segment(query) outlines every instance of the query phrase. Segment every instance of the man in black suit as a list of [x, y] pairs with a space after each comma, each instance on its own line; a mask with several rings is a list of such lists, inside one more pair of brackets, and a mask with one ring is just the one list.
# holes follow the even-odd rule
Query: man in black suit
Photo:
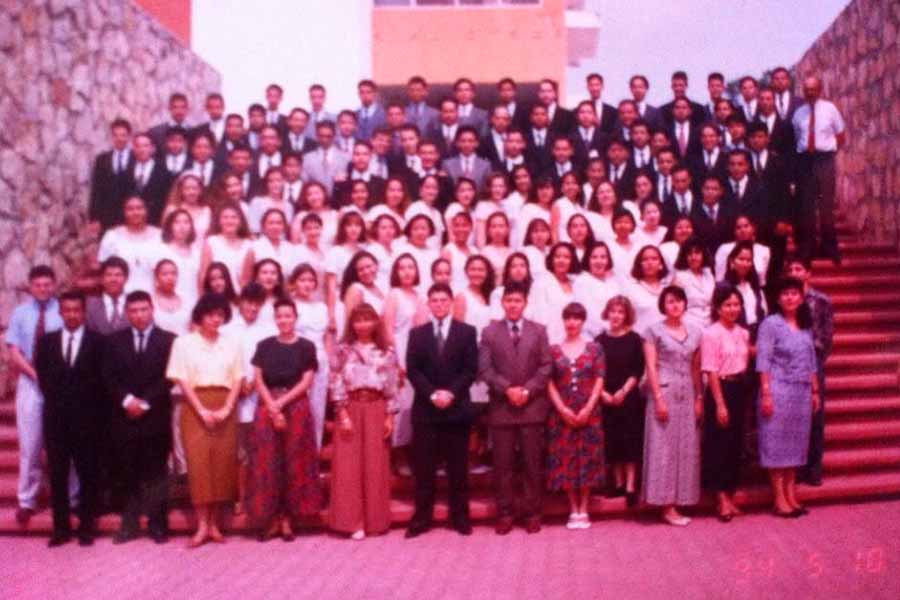
[[613, 137], [627, 143], [630, 143], [630, 128], [632, 124], [640, 118], [637, 105], [633, 100], [621, 100], [618, 106], [617, 113], [617, 119], [613, 133]]
[[195, 135], [190, 145], [190, 157], [185, 171], [193, 174], [199, 178], [205, 188], [211, 185], [215, 177], [215, 175], [220, 169], [216, 163], [214, 139], [211, 133], [205, 131], [201, 131]]
[[729, 115], [725, 121], [727, 136], [727, 140], [724, 147], [729, 152], [736, 150], [746, 150], [746, 139], [747, 123], [744, 119], [743, 114], [739, 111], [735, 111]]
[[704, 106], [704, 121], [715, 121], [716, 111], [716, 105], [718, 101], [725, 98], [725, 79], [723, 74], [719, 72], [712, 72], [708, 75], [707, 82], [707, 86], [709, 95], [709, 99]]
[[748, 127], [748, 144], [750, 152], [753, 177], [761, 182], [768, 195], [767, 213], [771, 226], [779, 229], [783, 236], [786, 232], [786, 224], [792, 221], [790, 194], [791, 172], [789, 164], [783, 155], [771, 148], [770, 138], [766, 125], [762, 122], [757, 121]]
[[206, 132], [213, 136], [215, 148], [221, 143], [225, 136], [225, 128], [226, 124], [225, 111], [225, 104], [223, 96], [220, 93], [214, 92], [207, 95], [205, 103], [205, 109], [209, 120], [199, 125], [189, 132], [192, 139], [197, 133]]
[[116, 118], [110, 126], [112, 149], [96, 155], [91, 178], [91, 192], [89, 212], [89, 220], [100, 233], [122, 221], [122, 202], [128, 191], [129, 174], [133, 166], [133, 159], [130, 148], [132, 128], [127, 120]]
[[187, 131], [179, 127], [173, 127], [166, 132], [165, 150], [160, 159], [166, 170], [170, 185], [176, 180], [178, 176], [190, 166], [190, 158], [187, 149], [187, 141], [188, 135]]
[[370, 143], [360, 140], [355, 143], [345, 177], [335, 181], [332, 199], [332, 207], [337, 209], [349, 204], [353, 181], [365, 181], [369, 190], [370, 201], [375, 204], [384, 202], [385, 180], [373, 174], [371, 169], [372, 147]]
[[260, 135], [263, 128], [267, 125], [266, 118], [266, 110], [260, 103], [254, 103], [248, 109], [248, 116], [246, 138], [247, 143], [254, 152], [258, 151], [260, 146]]
[[759, 237], [761, 241], [768, 240], [770, 228], [770, 203], [769, 192], [761, 181], [751, 175], [752, 159], [749, 150], [735, 150], [728, 155], [728, 179], [726, 185], [726, 199], [737, 207], [738, 213], [750, 216], [756, 224]]
[[417, 178], [421, 170], [421, 160], [418, 154], [419, 145], [422, 140], [417, 126], [411, 123], [407, 123], [400, 127], [399, 131], [401, 150], [399, 153], [390, 153], [387, 158], [388, 160], [388, 168], [390, 175], [400, 177], [406, 180], [410, 180], [410, 172]]
[[505, 159], [505, 146], [506, 138], [510, 129], [512, 120], [506, 105], [498, 104], [492, 110], [490, 116], [490, 127], [480, 140], [478, 154], [490, 162], [493, 170], [501, 170]]
[[254, 170], [251, 168], [253, 164], [252, 152], [249, 146], [241, 144], [235, 146], [229, 154], [227, 163], [228, 169], [241, 179], [243, 193], [243, 197], [246, 201], [255, 193], [259, 186], [259, 178]]
[[406, 534], [407, 539], [423, 534], [431, 527], [436, 488], [435, 473], [441, 459], [446, 461], [451, 526], [462, 535], [471, 535], [472, 529], [469, 518], [468, 497], [468, 443], [471, 425], [477, 414], [468, 393], [478, 373], [477, 333], [474, 327], [452, 318], [452, 292], [448, 284], [434, 284], [428, 291], [428, 304], [431, 314], [431, 321], [410, 330], [406, 358], [407, 376], [414, 390], [412, 417], [416, 509]]
[[663, 205], [662, 221], [665, 226], [670, 228], [674, 226], [679, 217], [684, 216], [690, 217], [693, 214], [694, 206], [697, 202], [691, 189], [691, 185], [692, 181], [689, 169], [683, 165], [679, 165], [673, 170], [672, 177], [672, 193]]
[[[577, 126], [571, 135], [574, 149], [574, 156], [577, 163], [582, 166], [586, 165], [589, 159], [605, 156], [610, 134], [599, 126], [594, 104], [590, 101], [586, 100], [579, 103], [575, 111]], [[610, 108], [606, 114], [614, 116], [614, 109]]]
[[306, 130], [309, 119], [309, 114], [304, 108], [294, 108], [290, 112], [286, 122], [286, 128], [282, 137], [282, 148], [298, 153], [302, 155], [315, 149], [316, 145], [315, 140], [311, 139], [306, 136]]
[[334, 142], [335, 147], [343, 152], [350, 154], [358, 138], [357, 133], [357, 126], [358, 126], [356, 113], [347, 109], [339, 111], [336, 122], [336, 134]]
[[630, 160], [635, 169], [646, 169], [653, 177], [655, 175], [652, 150], [650, 145], [651, 137], [651, 133], [648, 123], [642, 119], [638, 119], [632, 123], [630, 129], [631, 147]]
[[721, 180], [713, 175], [707, 175], [703, 180], [701, 186], [701, 202], [695, 203], [692, 209], [691, 219], [694, 229], [694, 235], [700, 239], [710, 256], [714, 256], [719, 246], [733, 238], [734, 222], [737, 216], [737, 208], [728, 200], [724, 200], [724, 187]]
[[162, 155], [167, 131], [172, 127], [179, 127], [186, 130], [190, 129], [187, 119], [189, 108], [188, 100], [186, 94], [177, 92], [170, 95], [168, 105], [170, 117], [168, 121], [159, 124], [149, 129], [147, 133], [158, 155]]
[[554, 139], [552, 149], [553, 161], [549, 167], [542, 173], [543, 176], [551, 178], [555, 186], [559, 188], [562, 178], [566, 173], [573, 172], [580, 174], [582, 166], [574, 160], [574, 150], [572, 140], [568, 137], [561, 136]]
[[792, 154], [796, 145], [792, 123], [780, 117], [776, 109], [774, 91], [769, 87], [765, 87], [759, 90], [756, 121], [765, 125], [768, 138], [768, 147], [786, 159]]
[[134, 163], [128, 175], [126, 196], [137, 195], [144, 199], [148, 212], [148, 223], [159, 226], [171, 180], [163, 163], [155, 159], [153, 142], [148, 134], [140, 133], [134, 136], [132, 144], [132, 150], [134, 157]]
[[[651, 130], [661, 129], [664, 125], [660, 109], [647, 103], [646, 99], [646, 95], [649, 89], [649, 81], [644, 75], [636, 74], [631, 77], [629, 81], [629, 86], [632, 96], [631, 102], [633, 102], [638, 117], [646, 121]], [[621, 102], [619, 108], [619, 113], [621, 110]]]
[[434, 142], [444, 159], [455, 156], [457, 150], [454, 144], [458, 129], [461, 125], [459, 121], [458, 104], [454, 98], [446, 97], [440, 101], [438, 120], [432, 124], [426, 135], [427, 138]]
[[149, 520], [149, 533], [155, 542], [164, 543], [167, 536], [167, 460], [171, 447], [171, 383], [166, 378], [165, 373], [175, 335], [153, 325], [153, 305], [150, 295], [143, 291], [134, 291], [126, 296], [126, 311], [129, 327], [113, 334], [108, 338], [102, 373], [110, 397], [112, 414], [112, 439], [121, 465], [126, 501], [119, 530], [113, 543], [123, 543], [138, 537], [140, 513], [146, 512]]
[[504, 157], [502, 163], [494, 165], [494, 169], [510, 176], [515, 168], [521, 165], [525, 166], [534, 177], [539, 172], [535, 165], [529, 160], [526, 154], [527, 144], [525, 134], [519, 129], [513, 128], [508, 132], [504, 145]]
[[473, 80], [466, 78], [460, 78], [454, 84], [453, 88], [454, 98], [456, 98], [460, 124], [474, 127], [480, 137], [486, 134], [488, 126], [488, 113], [484, 109], [474, 106], [473, 102], [475, 95], [475, 86]]
[[791, 123], [794, 113], [801, 105], [805, 103], [804, 99], [793, 94], [794, 86], [789, 72], [785, 67], [779, 66], [773, 70], [771, 77], [771, 86], [774, 93], [776, 109], [780, 117], [787, 122]]
[[537, 94], [539, 103], [543, 105], [547, 110], [548, 116], [548, 125], [551, 131], [557, 135], [569, 135], [573, 130], [575, 126], [575, 119], [572, 112], [562, 107], [558, 104], [558, 86], [557, 82], [551, 79], [546, 78], [539, 81]]
[[700, 129], [700, 138], [701, 152], [689, 159], [688, 164], [692, 174], [692, 178], [698, 187], [696, 191], [700, 192], [699, 186], [702, 186], [707, 176], [711, 175], [719, 177], [723, 182], [727, 175], [727, 153], [720, 147], [721, 139], [718, 128], [712, 123], [706, 123]]
[[129, 267], [127, 262], [119, 256], [109, 256], [100, 266], [100, 276], [101, 294], [97, 296], [92, 296], [86, 299], [86, 327], [104, 336], [127, 327], [127, 322], [125, 316], [125, 297], [124, 290], [129, 274]]
[[602, 98], [604, 86], [604, 80], [601, 74], [595, 73], [591, 73], [586, 78], [586, 84], [589, 97], [588, 101], [594, 109], [596, 118], [596, 127], [603, 133], [608, 135], [612, 134], [617, 118], [617, 112], [616, 108], [604, 102]]
[[[280, 167], [282, 163], [281, 144], [281, 137], [276, 126], [266, 124], [262, 129], [260, 133], [260, 143], [258, 152], [254, 159], [253, 170], [262, 181], [269, 169], [276, 167]], [[259, 188], [258, 192], [262, 193], [265, 191]]]
[[[375, 130], [370, 141], [373, 151], [371, 169], [374, 175], [384, 178], [385, 180], [389, 177], [396, 174], [401, 176], [405, 173], [409, 176], [407, 170], [392, 171], [392, 169], [397, 169], [402, 165], [397, 159], [392, 146], [392, 138], [394, 134], [386, 125]], [[389, 107], [387, 112], [391, 112]]]
[[607, 151], [607, 178], [612, 183], [616, 190], [617, 198], [621, 199], [632, 198], [634, 179], [637, 172], [629, 160], [629, 150], [625, 142], [615, 139], [609, 143]]
[[755, 78], [751, 76], [742, 76], [739, 82], [740, 95], [738, 99], [738, 103], [745, 120], [748, 123], [753, 122], [756, 118], [758, 107], [758, 97], [759, 85]]
[[512, 78], [504, 77], [497, 83], [498, 104], [502, 105], [506, 107], [510, 116], [512, 126], [516, 127], [524, 131], [528, 127], [529, 117], [529, 112], [528, 107], [518, 101], [517, 94], [518, 88], [516, 83]]
[[287, 119], [284, 115], [280, 113], [279, 108], [283, 98], [283, 88], [277, 84], [273, 83], [266, 86], [265, 94], [267, 107], [266, 112], [266, 123], [271, 126], [275, 127], [280, 135], [286, 131], [287, 127]]
[[673, 148], [680, 161], [686, 162], [692, 157], [700, 153], [699, 129], [700, 125], [695, 123], [692, 117], [692, 110], [691, 102], [685, 98], [678, 98], [673, 102], [672, 113], [673, 121], [668, 130], [670, 138], [673, 142]]
[[545, 170], [552, 162], [552, 140], [555, 136], [549, 127], [549, 115], [547, 107], [540, 103], [532, 105], [530, 112], [530, 125], [527, 131], [526, 138], [527, 145], [526, 154], [527, 160], [537, 168], [539, 172]]
[[97, 508], [98, 450], [106, 409], [100, 374], [103, 345], [102, 335], [85, 328], [86, 297], [80, 292], [65, 292], [59, 300], [64, 328], [48, 334], [38, 340], [34, 364], [44, 401], [43, 414], [45, 443], [50, 474], [50, 484], [53, 519], [53, 532], [48, 544], [51, 548], [71, 541], [70, 507], [68, 487], [70, 468], [73, 463], [80, 483], [79, 526], [77, 535], [80, 546], [93, 545]]
[[386, 119], [385, 110], [377, 101], [377, 94], [378, 92], [376, 83], [370, 79], [363, 79], [357, 84], [358, 96], [360, 100], [360, 106], [355, 113], [357, 118], [358, 127], [357, 132], [358, 138], [369, 141], [377, 128], [384, 126]]
[[678, 163], [673, 150], [666, 148], [659, 152], [655, 159], [655, 168], [651, 169], [654, 174], [654, 187], [656, 199], [665, 207], [671, 198], [673, 192], [672, 177], [675, 169]]
[[238, 145], [247, 145], [247, 141], [244, 128], [244, 118], [241, 114], [231, 113], [225, 119], [225, 123], [223, 137], [216, 147], [214, 158], [217, 169], [213, 176], [216, 178], [227, 169], [228, 157], [233, 148]]
[[674, 108], [676, 100], [683, 98], [687, 100], [691, 108], [690, 117], [692, 123], [699, 126], [704, 120], [704, 110], [702, 105], [691, 100], [687, 97], [688, 77], [684, 71], [676, 71], [671, 78], [671, 87], [674, 97], [672, 101], [660, 107], [660, 109], [665, 126], [669, 129], [674, 121]]

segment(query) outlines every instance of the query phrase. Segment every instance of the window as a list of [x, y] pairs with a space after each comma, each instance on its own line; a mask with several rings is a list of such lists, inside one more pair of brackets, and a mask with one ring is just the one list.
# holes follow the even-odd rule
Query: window
[[421, 8], [443, 8], [448, 7], [471, 8], [485, 7], [489, 8], [500, 7], [537, 6], [541, 5], [541, 0], [373, 0], [374, 7], [398, 7]]

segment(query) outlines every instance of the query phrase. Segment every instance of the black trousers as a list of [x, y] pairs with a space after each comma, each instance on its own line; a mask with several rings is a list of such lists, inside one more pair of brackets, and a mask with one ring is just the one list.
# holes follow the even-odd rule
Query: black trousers
[[469, 518], [468, 455], [468, 443], [471, 427], [469, 423], [459, 424], [414, 423], [412, 440], [413, 452], [413, 465], [415, 481], [415, 512], [412, 523], [423, 524], [431, 524], [436, 492], [436, 471], [441, 459], [445, 460], [448, 483], [448, 491], [451, 523], [467, 522]]
[[[544, 485], [544, 462], [545, 428], [543, 424], [523, 425], [491, 426], [490, 433], [493, 446], [494, 469], [497, 498], [497, 512], [499, 517], [540, 517], [542, 512], [542, 496]], [[522, 464], [522, 493], [519, 503], [516, 504], [515, 479], [517, 448], [521, 454]]]
[[723, 396], [729, 415], [729, 421], [727, 427], [721, 427], [717, 419], [716, 405], [711, 392], [707, 389], [704, 419], [704, 435], [702, 452], [703, 460], [703, 478], [705, 487], [713, 491], [733, 493], [738, 486], [742, 460], [745, 425], [745, 420], [752, 387], [746, 377], [738, 380], [720, 380]]
[[142, 513], [147, 514], [150, 530], [165, 532], [167, 528], [168, 488], [167, 460], [171, 445], [168, 435], [152, 437], [138, 437], [123, 441], [119, 441], [116, 445], [122, 480], [121, 484], [125, 495], [125, 503], [122, 515], [122, 529], [132, 531], [138, 530], [139, 518]]
[[824, 453], [825, 399], [826, 399], [825, 378], [824, 366], [820, 363], [817, 374], [819, 386], [820, 408], [818, 412], [813, 413], [812, 417], [810, 441], [808, 455], [808, 461], [802, 474], [805, 477], [811, 479], [820, 479], [822, 476], [822, 464]]
[[80, 485], [78, 515], [80, 523], [79, 531], [90, 534], [94, 531], [97, 509], [98, 467], [98, 436], [92, 432], [79, 430], [78, 426], [67, 419], [48, 417], [45, 412], [44, 425], [44, 433], [49, 472], [53, 528], [55, 532], [62, 533], [71, 531], [69, 495], [69, 479], [70, 469], [73, 463]]
[[[833, 257], [837, 255], [838, 249], [834, 218], [836, 187], [835, 153], [831, 152], [801, 153], [797, 158], [797, 174], [800, 205], [797, 216], [797, 240], [799, 253], [806, 258], [811, 258], [820, 252], [826, 256]], [[817, 224], [819, 243], [817, 245]]]

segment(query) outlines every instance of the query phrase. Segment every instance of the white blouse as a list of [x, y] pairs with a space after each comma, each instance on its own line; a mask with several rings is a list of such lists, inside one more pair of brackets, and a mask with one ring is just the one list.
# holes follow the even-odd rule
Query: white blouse
[[229, 271], [235, 290], [240, 290], [240, 275], [247, 255], [252, 245], [251, 240], [247, 239], [239, 238], [237, 246], [233, 246], [221, 235], [213, 235], [206, 238], [206, 242], [210, 250], [211, 258], [211, 262], [221, 262], [225, 264]]
[[125, 260], [129, 267], [129, 275], [125, 285], [125, 294], [137, 290], [142, 290], [152, 294], [154, 287], [154, 280], [153, 271], [162, 245], [161, 232], [157, 227], [148, 225], [141, 232], [136, 234], [131, 232], [124, 226], [118, 226], [108, 230], [104, 235], [100, 243], [98, 251], [98, 261], [102, 262], [112, 256], [117, 256]]
[[672, 283], [683, 288], [687, 297], [687, 310], [685, 314], [685, 319], [703, 329], [711, 324], [711, 309], [712, 297], [716, 283], [715, 278], [709, 268], [704, 268], [699, 276], [690, 270], [676, 270]]
[[592, 339], [597, 336], [608, 328], [608, 322], [601, 317], [609, 300], [622, 292], [620, 284], [614, 276], [608, 274], [604, 279], [600, 279], [589, 273], [582, 273], [575, 280], [574, 289], [576, 301], [582, 304], [587, 309], [587, 319], [584, 326], [584, 333]]

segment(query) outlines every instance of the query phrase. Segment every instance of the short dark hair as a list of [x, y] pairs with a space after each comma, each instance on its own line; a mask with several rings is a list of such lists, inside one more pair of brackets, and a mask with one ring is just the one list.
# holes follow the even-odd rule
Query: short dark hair
[[267, 295], [265, 290], [262, 285], [254, 281], [252, 281], [244, 286], [238, 298], [239, 301], [248, 301], [262, 304], [265, 302]]
[[[804, 285], [799, 279], [792, 277], [784, 277], [777, 283], [777, 290], [776, 299], [780, 298], [781, 294], [788, 290], [792, 289], [798, 291], [802, 297], [804, 294]], [[798, 326], [802, 329], [811, 329], [813, 323], [811, 310], [809, 306], [806, 302], [801, 302], [797, 311], [797, 320]], [[784, 315], [780, 303], [776, 300], [772, 309], [773, 314]]]
[[226, 322], [230, 321], [232, 314], [231, 306], [225, 295], [213, 292], [209, 292], [202, 295], [197, 302], [192, 311], [191, 318], [192, 323], [196, 325], [201, 324], [203, 318], [207, 315], [216, 312], [222, 312]]
[[588, 82], [592, 80], [593, 79], [599, 79], [603, 84], [604, 80], [603, 76], [598, 73], [594, 72], [592, 72], [586, 76], [586, 82]]
[[744, 303], [742, 295], [734, 285], [725, 281], [717, 283], [713, 292], [711, 304], [711, 320], [714, 322], [719, 320], [720, 316], [720, 309], [723, 303], [735, 294], [740, 301], [742, 308]]
[[522, 283], [518, 282], [510, 282], [509, 284], [504, 286], [503, 291], [502, 297], [504, 297], [515, 294], [519, 294], [527, 299], [528, 295], [528, 291]]
[[280, 93], [281, 94], [283, 94], [283, 89], [279, 84], [275, 83], [270, 83], [266, 88], [266, 93], [270, 90], [274, 90]]
[[273, 309], [273, 313], [277, 312], [278, 308], [284, 307], [288, 307], [292, 310], [294, 315], [297, 316], [298, 312], [295, 304], [292, 300], [285, 298], [279, 298], [274, 302]]
[[708, 74], [707, 80], [708, 82], [713, 80], [717, 80], [724, 83], [725, 79], [723, 74], [719, 72], [712, 72]]
[[649, 82], [647, 78], [647, 77], [641, 74], [634, 74], [629, 80], [629, 85], [634, 84], [632, 83], [636, 80], [641, 80], [648, 89], [649, 89]]
[[266, 109], [262, 104], [254, 103], [249, 106], [248, 110], [248, 114], [256, 112], [266, 114]]
[[587, 312], [584, 306], [578, 302], [571, 302], [564, 307], [562, 311], [562, 320], [573, 318], [583, 321], [586, 321], [587, 317]]
[[187, 103], [188, 101], [187, 97], [184, 93], [180, 92], [175, 92], [170, 95], [168, 102], [169, 106], [175, 102], [180, 101]]
[[812, 272], [812, 263], [810, 259], [806, 258], [801, 255], [797, 254], [791, 254], [784, 259], [783, 268], [786, 269], [790, 266], [794, 264], [799, 264], [808, 272]]
[[101, 275], [110, 269], [117, 268], [123, 271], [124, 275], [128, 278], [129, 274], [129, 265], [125, 260], [118, 256], [113, 255], [109, 257], [100, 264], [100, 271]]
[[110, 130], [119, 128], [123, 128], [127, 130], [129, 134], [132, 132], [132, 127], [129, 121], [123, 118], [119, 117], [113, 120], [110, 124]]
[[147, 292], [143, 290], [136, 290], [127, 294], [125, 298], [125, 302], [126, 306], [133, 303], [142, 302], [147, 302], [153, 305], [152, 299], [151, 295]]
[[429, 297], [434, 294], [440, 293], [444, 293], [448, 295], [452, 298], [453, 296], [452, 288], [448, 284], [444, 283], [433, 283], [429, 288], [427, 292], [427, 296]]
[[748, 137], [756, 133], [762, 133], [768, 136], [769, 132], [766, 124], [762, 122], [757, 121], [749, 124], [747, 128], [747, 133]]
[[323, 120], [316, 123], [315, 127], [316, 133], [321, 129], [329, 129], [334, 133], [336, 129], [334, 121], [328, 120]]
[[661, 314], [665, 314], [664, 308], [666, 300], [669, 296], [673, 296], [677, 299], [685, 303], [687, 303], [686, 293], [682, 287], [675, 285], [669, 285], [664, 288], [660, 294], [657, 305], [658, 309]]
[[357, 87], [358, 89], [364, 87], [370, 87], [373, 89], [377, 90], [377, 86], [375, 82], [371, 79], [363, 79], [358, 82]]
[[80, 303], [84, 308], [86, 305], [86, 297], [83, 291], [72, 289], [74, 290], [68, 290], [62, 293], [59, 297], [58, 301], [60, 305], [64, 302], [69, 301], [76, 301]]
[[49, 266], [45, 264], [40, 264], [30, 268], [28, 275], [28, 280], [31, 281], [38, 278], [49, 278], [55, 281], [56, 279], [56, 275], [53, 269]]
[[681, 79], [680, 80], [688, 81], [688, 77], [686, 72], [682, 70], [678, 70], [672, 73], [671, 80]]

